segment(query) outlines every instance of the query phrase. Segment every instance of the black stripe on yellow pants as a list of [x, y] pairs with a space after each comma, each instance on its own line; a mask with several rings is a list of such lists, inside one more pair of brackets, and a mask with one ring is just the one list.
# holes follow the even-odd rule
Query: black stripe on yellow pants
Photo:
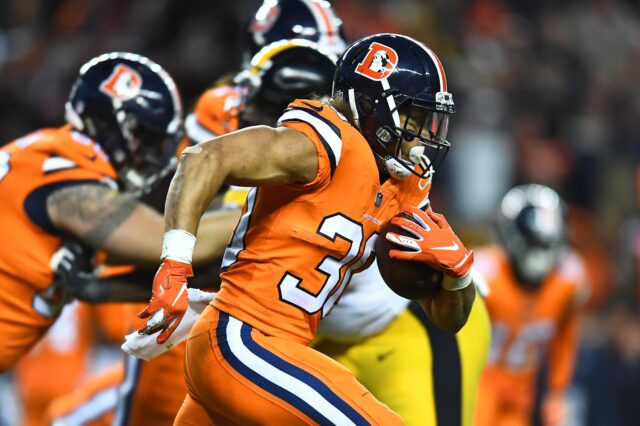
[[413, 300], [409, 306], [409, 310], [425, 327], [430, 341], [432, 354], [432, 370], [437, 423], [441, 426], [461, 426], [462, 398], [462, 373], [460, 353], [456, 335], [441, 330], [430, 321], [421, 305]]

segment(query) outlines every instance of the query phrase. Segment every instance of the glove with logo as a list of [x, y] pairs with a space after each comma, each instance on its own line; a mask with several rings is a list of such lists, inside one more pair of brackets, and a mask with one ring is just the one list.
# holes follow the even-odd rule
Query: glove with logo
[[434, 268], [442, 271], [453, 278], [462, 278], [467, 276], [473, 263], [473, 252], [467, 250], [447, 222], [444, 216], [429, 210], [425, 212], [415, 207], [407, 207], [403, 211], [416, 221], [400, 216], [393, 217], [391, 223], [413, 234], [415, 238], [405, 236], [390, 232], [386, 235], [387, 240], [409, 250], [391, 250], [389, 254], [391, 258], [402, 260], [419, 261], [427, 264]]
[[156, 340], [158, 344], [163, 344], [171, 335], [180, 323], [188, 307], [187, 278], [193, 276], [192, 264], [164, 258], [154, 278], [152, 293], [152, 297], [148, 305], [137, 316], [141, 318], [147, 318], [152, 316], [158, 321], [149, 321], [146, 326], [138, 330], [140, 334], [153, 334], [162, 329]]

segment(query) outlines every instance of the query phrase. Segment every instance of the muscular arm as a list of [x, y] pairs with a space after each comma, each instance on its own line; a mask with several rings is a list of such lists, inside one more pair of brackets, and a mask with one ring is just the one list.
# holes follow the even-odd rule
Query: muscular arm
[[318, 173], [318, 163], [315, 145], [301, 132], [288, 128], [272, 128], [264, 126], [255, 126], [235, 132], [187, 149], [183, 152], [179, 166], [170, 186], [165, 208], [165, 230], [182, 229], [196, 236], [200, 218], [216, 193], [224, 183], [246, 186], [257, 186], [273, 184], [299, 183], [304, 184], [312, 181]]
[[[452, 333], [458, 332], [465, 324], [469, 316], [476, 294], [474, 282], [465, 288], [457, 291], [449, 291], [442, 288], [435, 294], [419, 301], [425, 309], [429, 317], [439, 328]], [[452, 279], [445, 275], [445, 279]]]
[[[101, 185], [87, 184], [67, 187], [59, 190], [49, 196], [47, 202], [47, 211], [51, 220], [56, 227], [73, 235], [94, 248], [106, 251], [110, 256], [110, 261], [141, 264], [156, 264], [160, 256], [163, 231], [163, 219], [161, 214], [128, 196]], [[239, 216], [239, 212], [231, 211], [209, 213], [202, 220], [202, 243], [196, 247], [194, 258], [197, 262], [204, 262], [221, 256]]]

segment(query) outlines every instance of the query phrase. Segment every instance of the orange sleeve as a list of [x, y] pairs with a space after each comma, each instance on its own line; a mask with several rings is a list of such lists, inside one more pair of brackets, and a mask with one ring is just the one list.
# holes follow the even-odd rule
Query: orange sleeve
[[559, 328], [550, 345], [549, 356], [548, 385], [550, 391], [559, 392], [563, 392], [571, 382], [575, 365], [579, 333], [579, 319], [578, 304], [575, 300], [575, 293], [564, 319]]
[[339, 127], [334, 121], [329, 108], [325, 108], [321, 103], [309, 101], [296, 101], [291, 104], [278, 121], [278, 126], [293, 128], [303, 133], [315, 145], [318, 156], [318, 173], [315, 180], [303, 186], [307, 189], [320, 187], [329, 183], [340, 160], [342, 148], [342, 139]]

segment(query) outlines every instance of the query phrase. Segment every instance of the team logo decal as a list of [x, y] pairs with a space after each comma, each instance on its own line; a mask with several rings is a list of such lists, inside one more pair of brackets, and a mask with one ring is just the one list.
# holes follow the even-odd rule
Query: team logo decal
[[388, 77], [396, 68], [398, 61], [398, 55], [392, 48], [376, 42], [373, 42], [369, 47], [369, 51], [361, 63], [358, 64], [355, 71], [360, 74], [373, 80], [379, 81]]
[[142, 79], [138, 72], [127, 66], [120, 64], [114, 68], [112, 73], [100, 86], [100, 90], [115, 99], [125, 101], [134, 98], [139, 94], [142, 84]]
[[256, 33], [263, 34], [270, 30], [274, 24], [280, 14], [280, 7], [276, 5], [274, 6], [263, 6], [264, 8], [260, 8], [256, 14], [255, 19], [251, 22], [250, 26], [250, 30]]

